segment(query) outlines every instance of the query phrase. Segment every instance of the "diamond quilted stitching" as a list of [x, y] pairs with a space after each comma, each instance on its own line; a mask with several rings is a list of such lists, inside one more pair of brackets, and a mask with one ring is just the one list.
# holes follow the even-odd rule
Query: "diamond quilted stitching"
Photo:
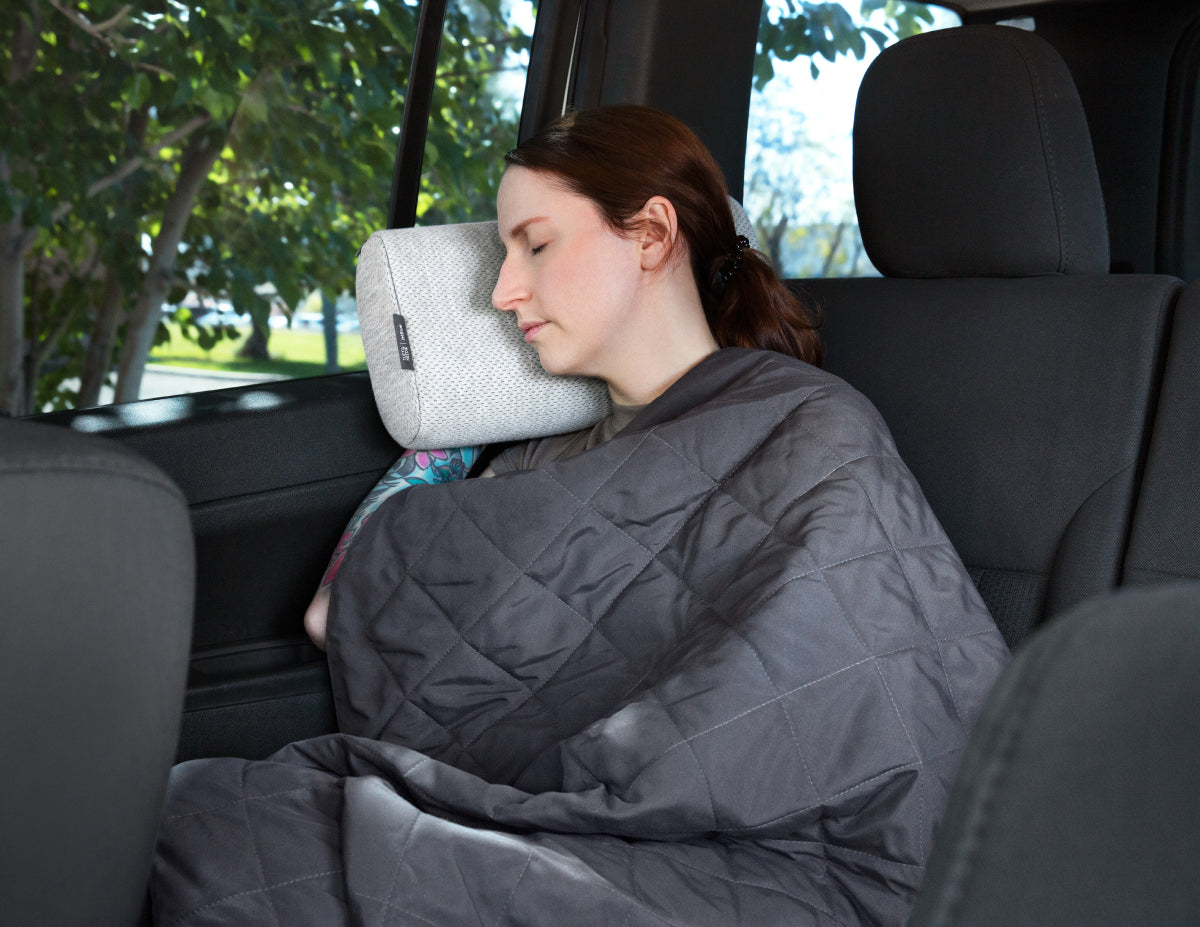
[[[825, 799], [850, 783], [870, 779], [889, 767], [911, 765], [919, 761], [873, 662], [868, 661], [844, 670], [788, 695], [783, 699], [794, 722], [805, 765], [819, 794]], [[869, 737], [855, 738], [853, 731], [871, 732]]]
[[[554, 543], [565, 525], [579, 508], [586, 495], [572, 495], [551, 475], [552, 467], [539, 470], [520, 471], [516, 478], [496, 477], [497, 482], [470, 480], [452, 484], [450, 489], [460, 510], [497, 551], [508, 561], [519, 566], [529, 563], [537, 553]], [[519, 513], [521, 531], [512, 530], [513, 512]], [[496, 505], [496, 491], [504, 493], [506, 505]]]
[[623, 531], [589, 508], [584, 508], [573, 517], [556, 543], [547, 548], [526, 571], [530, 578], [546, 587], [555, 589], [564, 602], [594, 623], [597, 617], [605, 612], [617, 597], [635, 578], [652, 558], [650, 552]]
[[[863, 603], [844, 619], [843, 624], [852, 625], [854, 635], [861, 641], [864, 653], [880, 654], [933, 643], [925, 628], [910, 621], [897, 622], [894, 616], [910, 612], [912, 608], [908, 579], [900, 565], [897, 552], [886, 551], [828, 567], [822, 571], [822, 578], [837, 601]], [[869, 590], [869, 596], [864, 596], [863, 589]]]
[[774, 525], [777, 535], [800, 550], [813, 564], [829, 564], [843, 561], [867, 551], [890, 549], [893, 543], [879, 519], [869, 512], [862, 513], [863, 492], [857, 471], [874, 466], [876, 461], [872, 458], [845, 463], [834, 469], [820, 484], [820, 491], [798, 493], [794, 503], [788, 506]]
[[946, 732], [959, 724], [958, 711], [953, 699], [941, 681], [943, 656], [935, 642], [929, 641], [921, 647], [898, 653], [881, 655], [876, 662], [877, 669], [892, 695], [897, 712], [901, 718], [917, 752], [923, 757], [931, 756], [946, 749]]
[[931, 633], [939, 641], [992, 630], [994, 622], [969, 584], [949, 584], [937, 580], [960, 569], [958, 556], [947, 541], [945, 545], [932, 548], [917, 548], [899, 551], [899, 563], [910, 582], [914, 594], [922, 605]]
[[[705, 601], [686, 586], [682, 586], [678, 577], [656, 558], [641, 572], [616, 600], [601, 620], [602, 627], [609, 636], [620, 641], [632, 664], [640, 668], [639, 674], [648, 670], [670, 641], [679, 640], [691, 624], [708, 620], [714, 617]], [[652, 612], [657, 619], [649, 622], [646, 616]]]
[[718, 818], [726, 821], [751, 822], [771, 820], [790, 810], [814, 805], [820, 798], [808, 771], [804, 754], [799, 754], [790, 734], [789, 702], [777, 700], [730, 721], [725, 728], [707, 732], [692, 739], [692, 747], [698, 759], [716, 781], [728, 781], [730, 770], [743, 766], [746, 772], [738, 778], [741, 788], [722, 789], [716, 796]]
[[[783, 583], [769, 595], [754, 603], [753, 612], [731, 619], [738, 633], [753, 639], [764, 663], [764, 670], [774, 679], [791, 679], [796, 686], [825, 676], [870, 656], [868, 649], [849, 623], [843, 618], [836, 597], [824, 580], [821, 571], [815, 571]], [[803, 675], [798, 672], [799, 666], [804, 668]]]
[[[715, 481], [682, 454], [663, 455], [663, 440], [655, 433], [636, 448], [630, 457], [596, 493], [590, 501], [590, 507], [600, 516], [615, 524], [648, 550], [656, 551], [662, 548], [714, 489]], [[645, 500], [654, 500], [654, 504], [648, 507]]]
[[[692, 516], [656, 558], [677, 577], [687, 576], [696, 586], [696, 590], [708, 600], [716, 600], [745, 567], [744, 555], [754, 542], [766, 539], [770, 533], [770, 527], [756, 520], [747, 519], [745, 509], [739, 501], [717, 490], [706, 505]], [[744, 556], [735, 556], [740, 551]]]

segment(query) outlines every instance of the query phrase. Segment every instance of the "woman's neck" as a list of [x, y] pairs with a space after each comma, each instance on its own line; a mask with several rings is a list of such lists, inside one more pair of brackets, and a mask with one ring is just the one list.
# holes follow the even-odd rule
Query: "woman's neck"
[[620, 405], [645, 405], [663, 393], [682, 376], [719, 347], [709, 328], [697, 296], [694, 303], [673, 307], [661, 305], [645, 316], [645, 321], [631, 337], [621, 356], [604, 377], [613, 402]]
[[684, 248], [675, 254], [668, 265], [646, 269], [632, 310], [623, 326], [620, 341], [613, 343], [600, 368], [613, 402], [620, 405], [645, 405], [659, 396], [688, 371], [719, 347], [710, 329], [686, 252]]

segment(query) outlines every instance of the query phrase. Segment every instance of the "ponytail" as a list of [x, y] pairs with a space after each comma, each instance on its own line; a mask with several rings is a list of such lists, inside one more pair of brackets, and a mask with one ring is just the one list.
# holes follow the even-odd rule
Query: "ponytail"
[[817, 329], [819, 320], [780, 279], [763, 255], [753, 248], [742, 252], [740, 265], [722, 282], [719, 267], [729, 258], [720, 255], [711, 262], [718, 265], [708, 277], [709, 285], [701, 288], [701, 300], [714, 338], [721, 347], [745, 347], [776, 351], [793, 356], [818, 367], [822, 364], [822, 348]]
[[737, 235], [723, 177], [709, 151], [686, 125], [665, 113], [642, 106], [605, 106], [566, 114], [507, 154], [506, 163], [555, 175], [567, 189], [592, 201], [617, 233], [632, 233], [643, 205], [652, 197], [660, 194], [673, 204], [708, 324], [719, 347], [746, 347], [778, 351], [819, 366], [822, 354], [814, 317], [782, 282], [760, 252], [748, 248]]

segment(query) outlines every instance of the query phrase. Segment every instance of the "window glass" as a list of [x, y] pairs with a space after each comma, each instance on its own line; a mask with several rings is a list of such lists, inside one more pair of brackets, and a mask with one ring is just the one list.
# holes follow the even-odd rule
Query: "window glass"
[[[60, 4], [0, 4], [3, 61], [0, 117], [7, 126], [51, 126], [54, 130], [5, 133], [0, 148], [0, 412], [19, 415], [362, 367], [363, 357], [352, 296], [356, 250], [372, 231], [384, 227], [407, 80], [419, 13], [419, 0], [156, 0], [142, 3], [79, 0]], [[427, 154], [423, 221], [458, 221], [495, 214], [486, 168], [514, 144], [534, 9], [529, 0], [450, 0]]]
[[864, 72], [881, 48], [911, 34], [962, 24], [957, 14], [937, 6], [891, 0], [846, 0], [840, 3], [815, 3], [796, 0], [766, 0], [761, 18], [748, 132], [744, 205], [756, 228], [761, 247], [785, 278], [876, 275], [863, 248], [853, 204], [851, 138], [855, 97]]
[[536, 6], [529, 0], [458, 0], [449, 6], [438, 59], [436, 84], [426, 144], [417, 215], [418, 226], [496, 219], [495, 197], [504, 167], [503, 155], [516, 145]]

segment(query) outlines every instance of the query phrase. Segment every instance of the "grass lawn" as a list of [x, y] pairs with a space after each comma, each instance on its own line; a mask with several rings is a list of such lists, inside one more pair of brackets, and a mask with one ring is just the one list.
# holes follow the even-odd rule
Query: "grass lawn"
[[[167, 323], [171, 341], [154, 348], [149, 358], [150, 363], [214, 370], [278, 374], [289, 377], [304, 377], [326, 374], [324, 338], [322, 332], [279, 329], [271, 329], [268, 345], [270, 361], [241, 360], [236, 355], [249, 330], [239, 330], [238, 337], [221, 340], [209, 351], [205, 351], [193, 342], [183, 338], [176, 323]], [[341, 333], [338, 337], [338, 366], [341, 371], [365, 369], [364, 351], [360, 337], [357, 333]]]

